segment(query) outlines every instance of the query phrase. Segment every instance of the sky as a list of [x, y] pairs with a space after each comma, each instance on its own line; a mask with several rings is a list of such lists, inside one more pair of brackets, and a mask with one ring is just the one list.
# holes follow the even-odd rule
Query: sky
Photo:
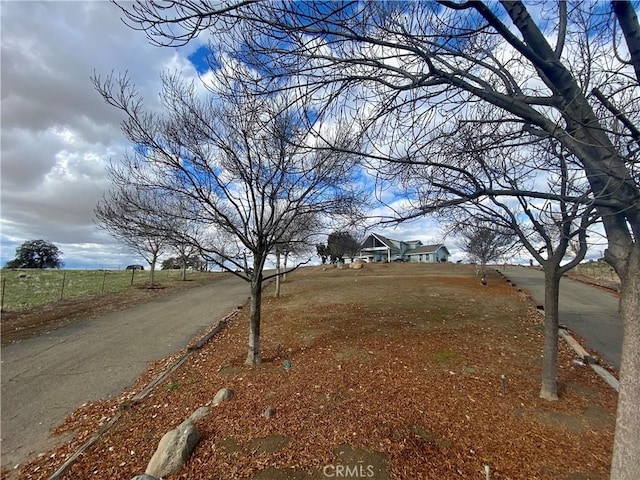
[[[64, 268], [123, 268], [130, 263], [143, 263], [142, 259], [97, 227], [94, 221], [94, 208], [111, 185], [107, 177], [107, 167], [111, 161], [118, 161], [130, 147], [120, 130], [121, 113], [101, 100], [91, 81], [92, 76], [127, 72], [148, 104], [156, 103], [160, 89], [160, 72], [177, 70], [186, 78], [197, 78], [203, 64], [191, 63], [205, 39], [198, 40], [182, 48], [161, 48], [151, 45], [143, 33], [132, 30], [122, 23], [119, 9], [109, 1], [0, 1], [1, 69], [1, 135], [0, 260], [3, 265], [14, 257], [16, 248], [26, 240], [43, 239], [54, 243], [63, 253]], [[399, 240], [420, 240], [426, 244], [441, 241], [441, 233], [433, 223], [423, 220], [375, 231]], [[456, 250], [455, 245], [448, 244], [450, 250]]]

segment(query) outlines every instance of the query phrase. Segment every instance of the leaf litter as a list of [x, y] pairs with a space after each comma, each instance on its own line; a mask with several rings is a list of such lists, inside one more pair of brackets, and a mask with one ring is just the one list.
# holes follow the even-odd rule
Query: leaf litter
[[[66, 479], [125, 479], [143, 473], [162, 435], [188, 417], [195, 409], [210, 402], [219, 388], [228, 387], [235, 391], [232, 400], [212, 408], [211, 413], [197, 423], [201, 440], [182, 472], [170, 478], [182, 479], [239, 478], [256, 479], [325, 478], [338, 465], [371, 467], [373, 478], [414, 479], [484, 478], [487, 465], [492, 479], [608, 479], [615, 418], [616, 393], [589, 370], [574, 364], [575, 354], [561, 342], [559, 346], [558, 372], [560, 401], [548, 402], [538, 398], [543, 336], [540, 316], [520, 293], [492, 274], [488, 286], [482, 286], [469, 265], [368, 264], [360, 270], [309, 267], [288, 275], [281, 298], [272, 298], [272, 287], [263, 294], [262, 334], [263, 364], [244, 366], [249, 314], [246, 308], [142, 401], [130, 402], [134, 395], [181, 354], [152, 363], [132, 387], [113, 399], [87, 404], [70, 415], [53, 433], [75, 432], [74, 440], [20, 468], [20, 479], [45, 479], [117, 411], [121, 420], [61, 476]], [[274, 410], [269, 419], [263, 414], [268, 407]], [[345, 450], [359, 453], [344, 457]]]

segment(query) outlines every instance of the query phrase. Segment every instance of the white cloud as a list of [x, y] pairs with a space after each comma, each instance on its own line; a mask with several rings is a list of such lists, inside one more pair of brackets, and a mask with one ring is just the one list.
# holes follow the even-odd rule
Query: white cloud
[[[166, 69], [183, 71], [187, 76], [195, 76], [195, 70], [186, 57], [193, 48], [178, 50], [152, 47], [141, 32], [132, 31], [121, 22], [119, 9], [110, 2], [88, 1], [84, 2], [3, 2], [0, 11], [2, 38], [1, 70], [2, 74], [2, 187], [1, 260], [3, 264], [14, 256], [16, 247], [28, 239], [43, 238], [53, 242], [64, 251], [64, 259], [69, 267], [112, 265], [113, 259], [127, 256], [113, 239], [97, 229], [93, 221], [93, 208], [109, 186], [105, 168], [110, 161], [117, 161], [128, 146], [120, 129], [121, 113], [104, 102], [90, 80], [94, 73], [103, 77], [111, 73], [128, 73], [151, 108], [157, 104], [161, 72]], [[126, 258], [114, 263], [129, 263]]]
[[[70, 2], [2, 2], [0, 7], [2, 128], [1, 133], [1, 243], [0, 260], [3, 265], [14, 256], [16, 247], [26, 240], [42, 238], [54, 243], [64, 252], [63, 259], [68, 267], [111, 268], [141, 261], [93, 224], [93, 209], [109, 186], [105, 168], [111, 160], [117, 162], [129, 146], [120, 130], [121, 112], [105, 103], [93, 86], [91, 78], [95, 73], [103, 78], [111, 73], [127, 73], [150, 109], [158, 108], [158, 97], [161, 87], [160, 75], [162, 71], [180, 72], [186, 80], [194, 79], [200, 90], [198, 74], [188, 58], [202, 43], [195, 42], [181, 49], [161, 48], [151, 46], [143, 33], [132, 30], [122, 23], [119, 9], [110, 2], [98, 1]], [[392, 229], [381, 229], [392, 237], [402, 239], [419, 239], [426, 243], [439, 238], [434, 232], [435, 226], [429, 220], [404, 224]], [[233, 67], [228, 60], [224, 66]], [[206, 73], [203, 78], [213, 78]]]

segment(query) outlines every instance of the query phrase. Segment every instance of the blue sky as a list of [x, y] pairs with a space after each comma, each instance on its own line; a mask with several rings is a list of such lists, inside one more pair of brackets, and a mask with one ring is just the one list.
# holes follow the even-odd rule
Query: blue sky
[[[120, 130], [120, 112], [104, 103], [89, 80], [94, 73], [105, 76], [112, 72], [128, 72], [149, 107], [156, 109], [162, 70], [180, 71], [187, 79], [196, 78], [207, 69], [204, 45], [205, 39], [198, 40], [181, 49], [155, 47], [149, 44], [145, 36], [126, 27], [119, 18], [119, 9], [109, 2], [96, 0], [77, 2], [0, 2], [1, 34], [1, 93], [2, 97], [0, 261], [3, 265], [15, 256], [15, 249], [25, 240], [41, 238], [55, 243], [64, 253], [62, 258], [67, 268], [121, 268], [131, 263], [141, 263], [142, 259], [127, 250], [94, 224], [93, 209], [110, 185], [106, 177], [106, 167], [112, 159], [117, 161], [129, 147]], [[430, 222], [418, 221], [378, 231], [389, 237], [405, 240], [417, 238], [429, 244], [440, 239], [440, 233]], [[457, 250], [454, 245], [448, 244], [451, 251]]]

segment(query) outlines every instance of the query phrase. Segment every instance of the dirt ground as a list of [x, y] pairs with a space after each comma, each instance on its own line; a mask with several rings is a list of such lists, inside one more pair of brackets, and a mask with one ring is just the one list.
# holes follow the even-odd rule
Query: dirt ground
[[[538, 398], [543, 333], [539, 314], [513, 288], [493, 274], [484, 288], [470, 267], [462, 265], [367, 264], [362, 270], [310, 267], [289, 275], [280, 298], [272, 298], [272, 287], [265, 292], [262, 330], [263, 364], [253, 367], [244, 365], [248, 313], [243, 311], [202, 349], [193, 355], [145, 400], [135, 404], [123, 400], [140, 390], [167, 361], [156, 362], [128, 392], [111, 401], [90, 404], [73, 413], [56, 433], [75, 431], [76, 439], [54, 452], [49, 452], [21, 469], [20, 478], [45, 479], [87, 438], [119, 410], [123, 418], [66, 472], [63, 479], [127, 479], [143, 472], [162, 435], [182, 422], [197, 408], [210, 402], [219, 388], [232, 388], [234, 396], [197, 423], [201, 440], [182, 472], [170, 478], [189, 479], [241, 478], [261, 480], [338, 477], [338, 472], [357, 472], [361, 478], [392, 479], [482, 479], [487, 465], [492, 479], [534, 479], [579, 480], [608, 478], [617, 396], [591, 369], [574, 364], [575, 354], [561, 343], [558, 374], [561, 400], [549, 403]], [[263, 413], [271, 406], [276, 413], [268, 419]]]

